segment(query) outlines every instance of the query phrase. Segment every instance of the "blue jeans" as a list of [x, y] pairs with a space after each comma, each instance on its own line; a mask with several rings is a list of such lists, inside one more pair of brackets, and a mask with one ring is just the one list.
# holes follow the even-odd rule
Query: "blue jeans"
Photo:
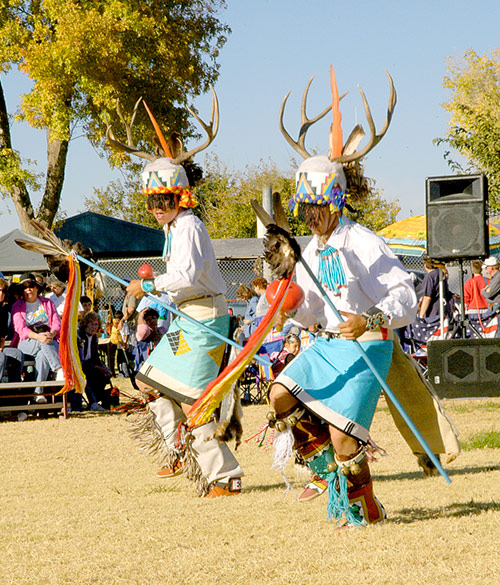
[[[54, 372], [61, 367], [58, 351], [59, 347], [57, 342], [53, 341], [49, 344], [45, 344], [33, 339], [24, 339], [19, 342], [18, 348], [26, 355], [30, 355], [34, 357], [35, 361], [36, 377], [36, 381], [47, 381], [50, 370]], [[42, 393], [42, 387], [35, 388], [35, 393]]]
[[0, 351], [0, 382], [3, 379], [7, 365], [7, 378], [9, 382], [14, 382], [21, 381], [21, 378], [24, 360], [23, 352], [17, 348], [13, 348], [7, 347]]

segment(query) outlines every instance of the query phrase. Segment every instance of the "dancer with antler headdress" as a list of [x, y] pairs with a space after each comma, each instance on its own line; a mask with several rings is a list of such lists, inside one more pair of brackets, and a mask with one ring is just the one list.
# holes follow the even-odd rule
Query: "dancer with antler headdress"
[[[304, 329], [318, 322], [323, 326], [316, 341], [285, 368], [270, 389], [270, 399], [273, 411], [270, 415], [271, 424], [281, 431], [276, 440], [278, 461], [282, 450], [289, 451], [291, 441], [313, 473], [313, 479], [299, 498], [303, 503], [329, 490], [329, 516], [351, 525], [374, 524], [386, 518], [384, 509], [373, 493], [371, 477], [366, 454], [370, 426], [380, 392], [380, 385], [351, 340], [356, 340], [384, 378], [388, 373], [392, 352], [391, 330], [410, 323], [415, 317], [417, 302], [411, 279], [397, 258], [373, 232], [345, 217], [342, 212], [347, 200], [351, 203], [361, 200], [368, 191], [358, 162], [380, 141], [388, 129], [396, 102], [396, 94], [389, 74], [390, 95], [387, 117], [381, 132], [377, 133], [364, 93], [360, 90], [371, 134], [367, 145], [357, 150], [365, 131], [357, 125], [344, 145], [342, 138], [338, 91], [334, 74], [331, 67], [332, 106], [310, 121], [305, 112], [309, 82], [302, 101], [302, 125], [297, 142], [293, 140], [282, 124], [287, 95], [280, 111], [280, 127], [286, 139], [304, 159], [296, 174], [296, 192], [290, 201], [290, 209], [304, 218], [314, 235], [296, 269], [297, 282], [304, 290], [305, 300], [292, 319]], [[330, 108], [333, 113], [328, 156], [310, 156], [305, 147], [305, 135], [309, 126], [324, 115]], [[320, 291], [303, 265], [310, 267], [322, 285]], [[341, 322], [326, 299], [332, 301], [343, 317]]]
[[[208, 383], [217, 377], [226, 345], [220, 339], [182, 318], [177, 316], [158, 345], [143, 364], [136, 376], [136, 382], [144, 392], [160, 392], [161, 397], [149, 403], [147, 415], [136, 426], [135, 433], [145, 451], [161, 453], [163, 457], [163, 467], [158, 473], [158, 477], [167, 478], [183, 473], [196, 482], [200, 495], [211, 497], [240, 494], [242, 470], [226, 444], [214, 437], [216, 426], [213, 420], [195, 428], [186, 437], [183, 425], [186, 419], [185, 414], [204, 391]], [[108, 139], [111, 145], [150, 160], [142, 174], [143, 194], [147, 196], [147, 207], [165, 231], [164, 258], [166, 262], [166, 272], [154, 278], [132, 281], [126, 291], [139, 298], [147, 292], [165, 291], [183, 313], [209, 326], [213, 330], [227, 337], [229, 329], [229, 316], [224, 295], [226, 287], [219, 271], [214, 252], [205, 225], [193, 213], [192, 208], [198, 204], [191, 191], [184, 164], [211, 143], [217, 133], [219, 118], [217, 96], [212, 88], [213, 97], [211, 121], [207, 125], [192, 111], [209, 136], [205, 143], [188, 152], [183, 151], [182, 142], [177, 134], [167, 143], [150, 111], [148, 113], [155, 127], [163, 156], [159, 157], [138, 151], [132, 140], [131, 125], [127, 127], [128, 144], [118, 142], [112, 130], [108, 129]]]

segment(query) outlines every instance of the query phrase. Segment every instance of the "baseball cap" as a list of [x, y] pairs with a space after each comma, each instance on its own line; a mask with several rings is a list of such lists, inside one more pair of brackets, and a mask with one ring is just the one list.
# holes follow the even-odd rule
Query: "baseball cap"
[[22, 284], [26, 282], [30, 282], [30, 281], [36, 284], [37, 284], [35, 277], [33, 273], [23, 273], [20, 278], [20, 284]]

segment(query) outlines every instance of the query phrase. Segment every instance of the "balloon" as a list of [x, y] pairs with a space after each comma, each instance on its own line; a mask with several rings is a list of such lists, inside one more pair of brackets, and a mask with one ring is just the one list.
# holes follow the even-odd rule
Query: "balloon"
[[[282, 305], [281, 310], [287, 312], [291, 312], [297, 309], [301, 305], [304, 300], [304, 293], [302, 289], [298, 284], [291, 282], [288, 290], [286, 294]], [[275, 280], [268, 285], [265, 292], [267, 301], [271, 304], [275, 296], [280, 280]]]
[[143, 279], [149, 279], [154, 277], [153, 270], [152, 266], [148, 264], [144, 264], [139, 267], [138, 272], [140, 278]]

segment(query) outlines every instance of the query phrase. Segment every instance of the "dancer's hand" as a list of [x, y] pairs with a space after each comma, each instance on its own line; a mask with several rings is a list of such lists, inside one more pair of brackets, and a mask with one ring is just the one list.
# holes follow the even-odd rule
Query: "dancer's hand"
[[353, 340], [356, 339], [362, 335], [367, 331], [366, 326], [366, 320], [363, 316], [351, 313], [344, 312], [340, 311], [341, 315], [345, 317], [345, 321], [340, 323], [339, 323], [338, 327], [343, 337], [349, 340]]
[[127, 293], [128, 293], [135, 297], [139, 299], [145, 296], [145, 292], [142, 290], [141, 283], [142, 281], [139, 279], [135, 279], [137, 280], [132, 280], [129, 284], [126, 289]]

